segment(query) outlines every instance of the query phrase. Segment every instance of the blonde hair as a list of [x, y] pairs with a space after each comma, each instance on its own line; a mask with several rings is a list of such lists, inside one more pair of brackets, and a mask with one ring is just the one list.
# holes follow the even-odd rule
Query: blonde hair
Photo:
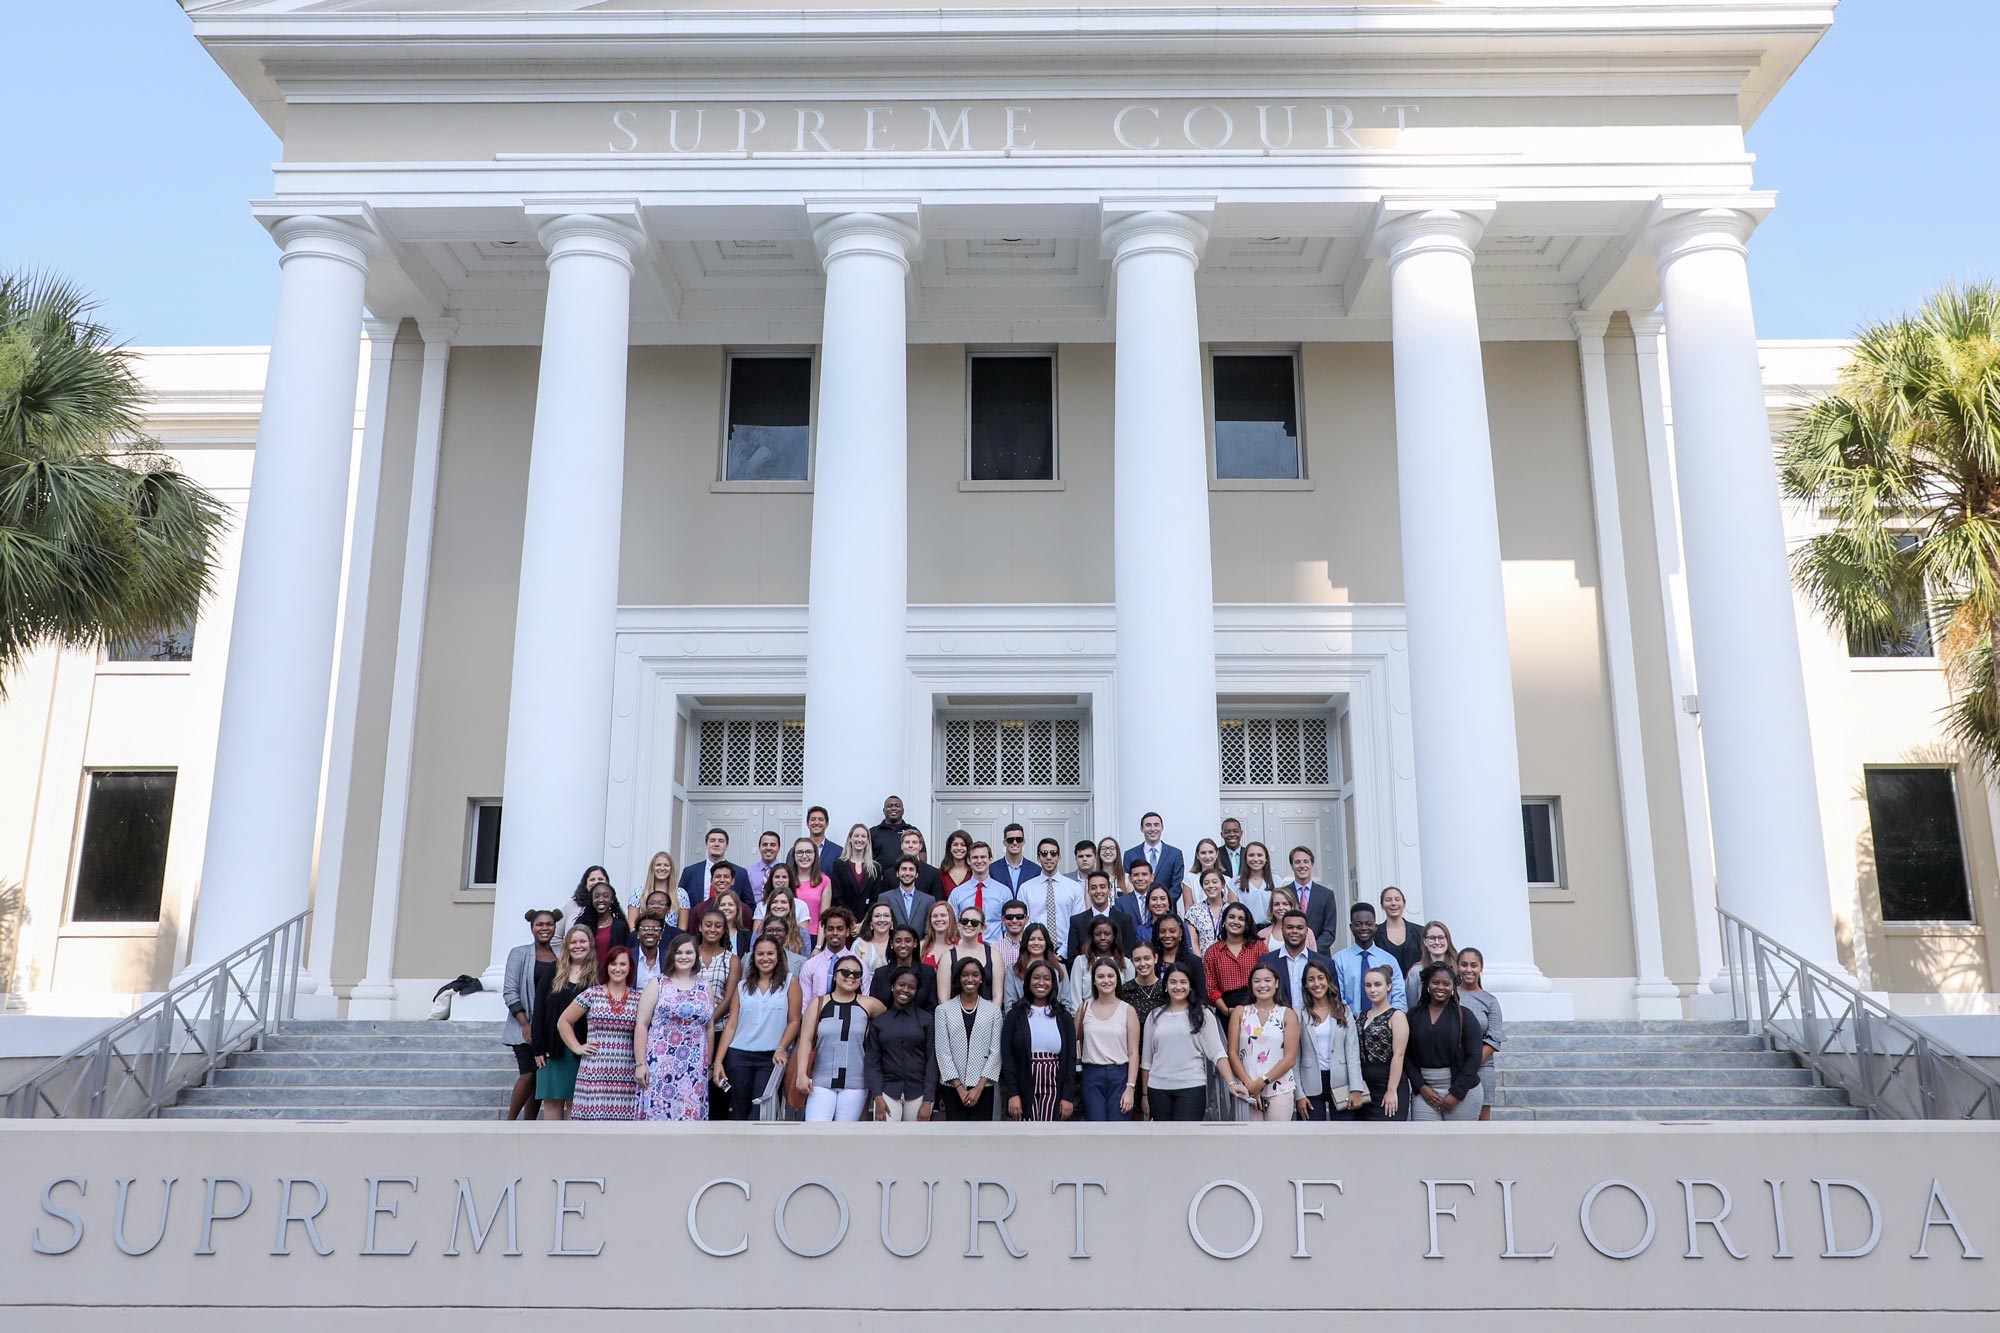
[[666, 890], [671, 902], [676, 886], [674, 872], [679, 868], [670, 852], [663, 850], [655, 852], [649, 860], [640, 900], [643, 903], [645, 893], [657, 891], [657, 884], [653, 872], [654, 867], [661, 858], [665, 858], [668, 866], [668, 877], [666, 883]]
[[[874, 859], [872, 848], [872, 837], [868, 826], [858, 822], [850, 826], [840, 859], [858, 867], [859, 878], [864, 881], [873, 876], [877, 870], [877, 864]], [[852, 855], [852, 847], [856, 830], [863, 834], [861, 860], [855, 861]]]
[[572, 924], [565, 932], [549, 993], [555, 995], [567, 988], [570, 968], [576, 965], [569, 955], [567, 945], [571, 936], [581, 934], [591, 946], [581, 963], [580, 989], [586, 989], [598, 983], [595, 933], [590, 927], [580, 924]]

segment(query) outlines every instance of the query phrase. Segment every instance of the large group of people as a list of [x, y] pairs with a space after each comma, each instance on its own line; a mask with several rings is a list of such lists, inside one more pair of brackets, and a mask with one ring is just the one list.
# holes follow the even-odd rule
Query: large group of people
[[527, 913], [530, 940], [511, 951], [504, 973], [505, 1033], [518, 1065], [506, 1118], [601, 1120], [1271, 1120], [1466, 1121], [1490, 1118], [1503, 1021], [1476, 946], [1456, 944], [1446, 923], [1408, 921], [1398, 888], [1348, 907], [1342, 948], [1339, 894], [1314, 879], [1314, 851], [1289, 848], [1280, 880], [1269, 851], [1231, 818], [1187, 856], [1165, 841], [1161, 816], [1148, 813], [1130, 850], [1108, 836], [1067, 849], [1008, 824], [1000, 851], [960, 830], [947, 835], [938, 864], [894, 796], [880, 821], [829, 840], [827, 811], [816, 805], [789, 850], [775, 831], [760, 834], [754, 864], [732, 863], [727, 831], [708, 830], [703, 861], [680, 869], [661, 851], [627, 903], [601, 866], [588, 867], [567, 902]]

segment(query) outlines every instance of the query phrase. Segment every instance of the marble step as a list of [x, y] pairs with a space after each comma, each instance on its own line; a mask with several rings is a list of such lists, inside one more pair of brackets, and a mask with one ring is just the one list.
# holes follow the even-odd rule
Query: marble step
[[1661, 1122], [1754, 1121], [1770, 1123], [1794, 1121], [1839, 1120], [1866, 1120], [1867, 1114], [1843, 1103], [1814, 1106], [1749, 1106], [1693, 1102], [1676, 1105], [1640, 1105], [1528, 1107], [1496, 1106], [1492, 1119], [1508, 1121], [1570, 1122], [1579, 1121]]
[[356, 1121], [489, 1121], [499, 1119], [498, 1105], [483, 1107], [335, 1107], [313, 1106], [193, 1106], [182, 1104], [162, 1109], [160, 1118], [183, 1119], [242, 1119], [339, 1122]]
[[492, 1051], [503, 1056], [507, 1053], [498, 1037], [498, 1028], [485, 1035], [460, 1033], [455, 1027], [435, 1023], [420, 1032], [299, 1033], [290, 1028], [265, 1040], [263, 1049], [275, 1051], [328, 1050], [443, 1050]]
[[1769, 1048], [1764, 1038], [1747, 1035], [1708, 1035], [1684, 1036], [1669, 1034], [1516, 1034], [1513, 1025], [1507, 1025], [1507, 1049], [1532, 1050], [1760, 1050]]
[[449, 1086], [404, 1086], [206, 1086], [186, 1091], [179, 1104], [183, 1106], [282, 1106], [370, 1107], [385, 1110], [402, 1107], [488, 1107], [497, 1110], [507, 1088], [457, 1085]]
[[1643, 1051], [1558, 1049], [1554, 1050], [1520, 1050], [1510, 1041], [1500, 1060], [1503, 1069], [1563, 1068], [1606, 1068], [1695, 1067], [1713, 1069], [1742, 1068], [1796, 1068], [1796, 1062], [1787, 1053], [1771, 1050], [1712, 1050], [1705, 1048], [1673, 1048]]
[[271, 1068], [363, 1068], [514, 1069], [512, 1054], [496, 1042], [487, 1047], [469, 1050], [436, 1051], [422, 1048], [391, 1050], [296, 1050], [249, 1052], [238, 1057], [238, 1067]]
[[294, 1020], [283, 1025], [282, 1031], [287, 1034], [306, 1035], [338, 1035], [383, 1034], [417, 1035], [427, 1033], [464, 1035], [497, 1038], [502, 1024], [498, 1021], [480, 1022], [459, 1022], [428, 1020]]
[[1816, 1087], [1813, 1071], [1795, 1066], [1779, 1067], [1735, 1068], [1692, 1067], [1512, 1068], [1502, 1061], [1497, 1071], [1500, 1089], [1542, 1087], [1645, 1087], [1700, 1088], [1737, 1087]]
[[1845, 1095], [1836, 1089], [1817, 1087], [1722, 1087], [1710, 1086], [1648, 1087], [1613, 1086], [1607, 1087], [1502, 1087], [1499, 1091], [1499, 1105], [1530, 1107], [1592, 1106], [1596, 1107], [1747, 1106], [1795, 1107], [1846, 1105]]
[[1748, 1031], [1744, 1023], [1737, 1020], [1579, 1020], [1547, 1021], [1525, 1020], [1506, 1022], [1507, 1032], [1528, 1035], [1659, 1035], [1712, 1036], [1741, 1036]]
[[219, 1087], [441, 1087], [474, 1087], [503, 1089], [511, 1087], [517, 1075], [510, 1061], [487, 1068], [396, 1068], [380, 1069], [358, 1068], [266, 1068], [248, 1065], [216, 1070], [210, 1086]]

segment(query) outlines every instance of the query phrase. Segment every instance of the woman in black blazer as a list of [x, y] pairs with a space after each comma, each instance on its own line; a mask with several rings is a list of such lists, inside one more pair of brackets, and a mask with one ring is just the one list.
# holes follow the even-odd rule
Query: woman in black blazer
[[832, 883], [832, 901], [848, 908], [858, 921], [866, 920], [869, 908], [886, 883], [885, 871], [873, 858], [868, 826], [856, 823], [850, 830], [845, 848], [828, 873]]
[[1029, 965], [1023, 979], [1024, 993], [1005, 1017], [1001, 1035], [1002, 1059], [1000, 1093], [1009, 1118], [1053, 1122], [1071, 1117], [1079, 1094], [1074, 1018], [1060, 998], [1059, 979], [1054, 965], [1039, 959]]

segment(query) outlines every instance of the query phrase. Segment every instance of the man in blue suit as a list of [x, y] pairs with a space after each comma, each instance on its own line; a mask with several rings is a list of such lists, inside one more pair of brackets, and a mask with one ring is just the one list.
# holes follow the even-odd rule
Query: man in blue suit
[[822, 873], [830, 873], [833, 865], [843, 851], [841, 844], [831, 841], [826, 836], [830, 819], [829, 813], [824, 806], [815, 805], [808, 808], [806, 815], [807, 834], [817, 850]]
[[1128, 873], [1132, 866], [1143, 861], [1152, 868], [1154, 879], [1168, 887], [1170, 893], [1177, 895], [1185, 877], [1184, 859], [1181, 850], [1162, 841], [1163, 819], [1157, 812], [1148, 812], [1141, 819], [1142, 841], [1125, 856], [1125, 867]]
[[718, 827], [710, 829], [705, 836], [706, 860], [685, 867], [678, 879], [678, 888], [686, 894], [691, 915], [690, 924], [712, 895], [712, 879], [716, 867], [726, 865], [731, 869], [734, 884], [740, 885], [748, 883], [745, 871], [727, 860], [730, 838], [726, 831]]

